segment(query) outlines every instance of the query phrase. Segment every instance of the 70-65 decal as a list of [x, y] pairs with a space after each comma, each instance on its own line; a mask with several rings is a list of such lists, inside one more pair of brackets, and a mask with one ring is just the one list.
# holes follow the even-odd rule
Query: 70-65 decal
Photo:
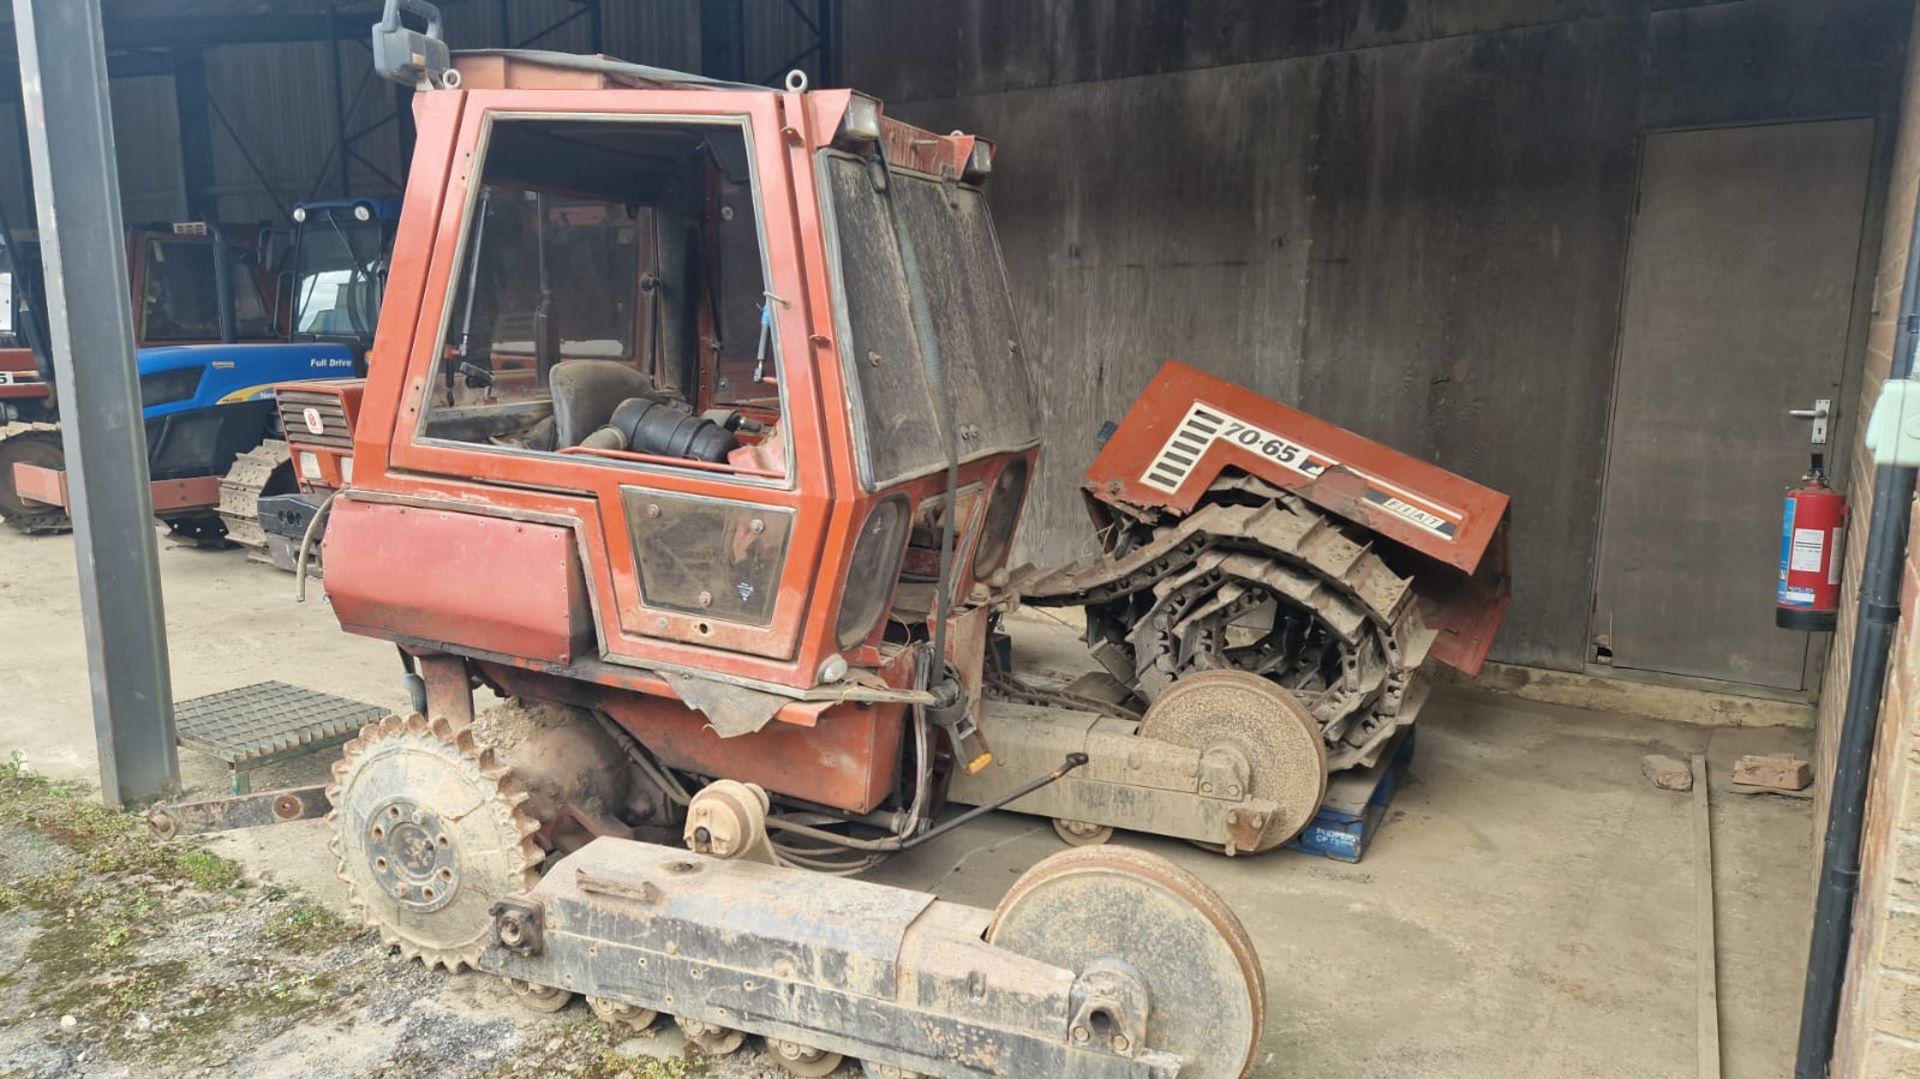
[[[1342, 463], [1287, 438], [1200, 403], [1195, 403], [1142, 475], [1142, 483], [1171, 495], [1177, 492], [1208, 448], [1215, 442], [1225, 442], [1256, 453], [1310, 480]], [[1348, 466], [1349, 470], [1366, 482], [1364, 500], [1376, 510], [1394, 515], [1430, 533], [1451, 540], [1456, 536], [1461, 521], [1459, 515], [1396, 486]]]
[[1254, 426], [1235, 420], [1229, 420], [1218, 437], [1258, 451], [1279, 463], [1309, 476], [1317, 476], [1327, 465], [1316, 458], [1305, 448]]

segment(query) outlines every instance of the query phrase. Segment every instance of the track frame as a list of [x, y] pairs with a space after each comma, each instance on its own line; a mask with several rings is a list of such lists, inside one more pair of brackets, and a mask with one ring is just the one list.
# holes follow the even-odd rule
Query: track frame
[[[729, 860], [632, 840], [599, 838], [558, 862], [528, 896], [497, 906], [494, 936], [479, 964], [481, 970], [521, 981], [806, 1046], [928, 1076], [1085, 1079], [1176, 1079], [1181, 1058], [1143, 1046], [1147, 1004], [1144, 985], [1117, 985], [1113, 970], [1068, 971], [988, 944], [982, 938], [993, 914], [911, 891], [742, 860]], [[1115, 1024], [1130, 1037], [1095, 1036]]]

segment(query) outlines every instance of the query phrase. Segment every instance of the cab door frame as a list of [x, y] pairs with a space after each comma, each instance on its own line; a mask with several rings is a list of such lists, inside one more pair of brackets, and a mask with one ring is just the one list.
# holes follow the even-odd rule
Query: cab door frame
[[[557, 513], [578, 519], [604, 659], [620, 663], [701, 669], [792, 684], [805, 683], [810, 649], [803, 648], [817, 570], [832, 522], [832, 482], [820, 389], [810, 362], [807, 290], [797, 215], [790, 200], [765, 196], [790, 187], [779, 94], [748, 91], [624, 90], [465, 90], [447, 162], [446, 183], [417, 297], [443, 297], [438, 312], [421, 301], [403, 359], [405, 370], [387, 438], [389, 472], [406, 475], [417, 492], [455, 498], [481, 512]], [[421, 433], [452, 311], [488, 137], [496, 123], [524, 120], [737, 124], [748, 144], [768, 289], [774, 296], [773, 356], [783, 379], [783, 435], [788, 441], [788, 473], [782, 480], [715, 473], [686, 467], [429, 440]], [[763, 627], [729, 623], [647, 604], [622, 504], [623, 488], [757, 505], [791, 514], [792, 524], [771, 621]]]

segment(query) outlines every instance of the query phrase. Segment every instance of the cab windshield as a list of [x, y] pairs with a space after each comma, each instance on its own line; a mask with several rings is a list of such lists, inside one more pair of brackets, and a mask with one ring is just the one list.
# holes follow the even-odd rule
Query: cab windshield
[[500, 119], [488, 134], [445, 321], [433, 397], [420, 429], [425, 437], [504, 451], [566, 454], [654, 467], [687, 467], [767, 481], [785, 477], [780, 355], [761, 315], [769, 295], [745, 129], [740, 123], [588, 119]]
[[294, 268], [294, 326], [296, 334], [331, 337], [350, 337], [371, 340], [377, 323], [383, 276], [384, 226], [378, 219], [361, 221], [349, 209], [310, 210], [307, 220], [301, 223]]

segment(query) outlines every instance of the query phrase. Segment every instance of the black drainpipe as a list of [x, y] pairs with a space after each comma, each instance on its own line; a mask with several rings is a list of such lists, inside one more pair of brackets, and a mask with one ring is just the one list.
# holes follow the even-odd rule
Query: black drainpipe
[[[1862, 572], [1846, 702], [1838, 741], [1801, 1015], [1795, 1079], [1823, 1079], [1828, 1076], [1843, 989], [1860, 871], [1863, 817], [1890, 650], [1898, 620], [1903, 563], [1906, 557], [1911, 506], [1916, 484], [1916, 469], [1881, 465], [1876, 470], [1866, 555]], [[1916, 343], [1920, 340], [1920, 209], [1917, 205], [1909, 246], [1890, 378], [1906, 379], [1913, 373]]]

